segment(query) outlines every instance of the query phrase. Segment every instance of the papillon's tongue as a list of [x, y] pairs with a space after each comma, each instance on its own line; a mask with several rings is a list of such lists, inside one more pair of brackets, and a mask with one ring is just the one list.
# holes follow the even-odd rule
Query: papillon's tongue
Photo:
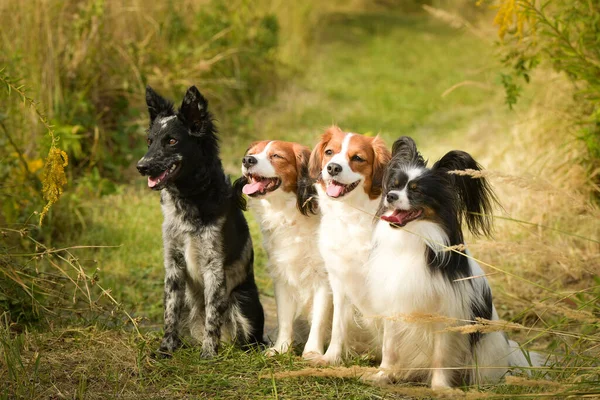
[[156, 186], [160, 181], [164, 179], [167, 174], [168, 171], [164, 171], [163, 173], [156, 177], [154, 177], [148, 176], [148, 187], [152, 188]]
[[403, 226], [420, 216], [421, 212], [420, 210], [400, 210], [396, 209], [392, 215], [386, 216], [381, 216], [381, 219], [387, 222], [392, 223], [396, 225]]
[[263, 181], [253, 181], [243, 186], [245, 187], [242, 188], [242, 192], [247, 195], [250, 195], [260, 191], [264, 191], [265, 187], [265, 182]]
[[328, 185], [326, 189], [326, 193], [331, 197], [337, 198], [341, 195], [344, 189], [344, 186], [337, 184], [333, 182]]

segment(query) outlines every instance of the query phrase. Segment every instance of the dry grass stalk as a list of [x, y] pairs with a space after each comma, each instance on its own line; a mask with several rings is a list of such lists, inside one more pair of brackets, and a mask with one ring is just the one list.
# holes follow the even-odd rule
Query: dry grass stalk
[[264, 374], [259, 377], [262, 379], [270, 379], [272, 378], [279, 379], [305, 377], [320, 377], [343, 378], [358, 378], [367, 373], [372, 373], [377, 372], [378, 368], [370, 367], [353, 366], [351, 367], [317, 368], [313, 367], [305, 368], [300, 370], [279, 372], [272, 374]]
[[465, 334], [476, 333], [476, 332], [483, 333], [487, 333], [500, 331], [513, 330], [517, 330], [528, 329], [528, 328], [520, 324], [510, 322], [501, 320], [493, 321], [481, 318], [476, 318], [477, 323], [473, 324], [450, 327], [448, 327], [443, 331], [458, 332]]
[[600, 319], [594, 316], [591, 312], [584, 310], [579, 310], [570, 308], [557, 304], [550, 304], [538, 302], [537, 301], [533, 303], [535, 309], [542, 311], [549, 311], [555, 314], [561, 315], [573, 320], [592, 324], [600, 322]]

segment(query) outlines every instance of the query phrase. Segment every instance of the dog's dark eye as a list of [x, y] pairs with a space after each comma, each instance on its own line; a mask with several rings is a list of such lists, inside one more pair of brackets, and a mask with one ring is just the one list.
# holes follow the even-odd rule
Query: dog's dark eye
[[416, 190], [418, 186], [417, 183], [413, 182], [412, 181], [409, 185], [409, 189], [412, 190]]
[[364, 159], [357, 155], [353, 155], [355, 156], [352, 156], [351, 161], [361, 162], [365, 160]]
[[147, 138], [147, 145], [150, 146], [152, 142], [153, 141], [149, 138]]
[[170, 145], [174, 145], [178, 143], [178, 141], [176, 139], [172, 138], [170, 140], [169, 138], [168, 144]]
[[327, 149], [324, 153], [325, 155], [330, 156], [333, 154], [333, 150], [329, 149]]
[[284, 158], [282, 157], [278, 154], [275, 153], [270, 156], [273, 158]]

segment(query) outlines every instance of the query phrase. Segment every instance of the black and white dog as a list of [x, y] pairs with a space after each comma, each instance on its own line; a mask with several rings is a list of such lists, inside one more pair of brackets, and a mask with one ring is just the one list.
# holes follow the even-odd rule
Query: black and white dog
[[242, 213], [245, 203], [241, 196], [236, 196], [229, 179], [224, 173], [219, 155], [218, 141], [212, 116], [207, 109], [207, 102], [195, 86], [188, 88], [179, 111], [175, 112], [172, 104], [149, 87], [146, 91], [146, 99], [150, 117], [147, 154], [136, 165], [142, 175], [148, 176], [148, 186], [154, 190], [161, 190], [161, 204], [164, 217], [163, 234], [165, 269], [164, 308], [164, 336], [157, 354], [168, 355], [180, 346], [183, 315], [189, 312], [187, 320], [191, 335], [202, 343], [202, 358], [210, 358], [217, 354], [222, 333], [242, 345], [263, 342], [264, 315], [254, 278], [253, 263], [253, 247], [247, 224]]
[[435, 388], [498, 380], [513, 366], [525, 367], [530, 364], [515, 342], [509, 341], [503, 332], [463, 334], [461, 326], [480, 319], [499, 320], [492, 301], [492, 293], [485, 274], [476, 261], [466, 254], [449, 250], [464, 246], [463, 221], [472, 233], [489, 235], [491, 227], [490, 213], [496, 198], [485, 178], [458, 175], [452, 172], [458, 170], [480, 171], [481, 167], [469, 154], [461, 151], [451, 151], [429, 168], [410, 137], [402, 137], [393, 144], [392, 158], [386, 170], [383, 182], [383, 193], [378, 213], [378, 220], [373, 235], [373, 245], [367, 266], [369, 270], [361, 309], [363, 313], [383, 317], [382, 359], [381, 370], [372, 377], [376, 380], [418, 379], [429, 383]]

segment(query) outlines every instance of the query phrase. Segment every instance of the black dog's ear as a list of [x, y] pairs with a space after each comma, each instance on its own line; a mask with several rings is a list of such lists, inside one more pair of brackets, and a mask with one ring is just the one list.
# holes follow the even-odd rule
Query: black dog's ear
[[426, 162], [418, 151], [416, 145], [415, 141], [411, 138], [406, 136], [402, 136], [393, 143], [392, 150], [392, 156], [396, 160], [408, 164], [413, 164], [419, 166], [425, 167], [427, 163]]
[[146, 88], [146, 101], [148, 108], [150, 119], [150, 126], [159, 114], [173, 112], [173, 107], [172, 103], [161, 96], [156, 92], [148, 85]]
[[207, 126], [211, 121], [211, 117], [208, 111], [208, 103], [196, 87], [192, 86], [187, 90], [180, 109], [180, 114], [190, 129], [190, 133], [194, 136], [199, 136], [205, 133]]

